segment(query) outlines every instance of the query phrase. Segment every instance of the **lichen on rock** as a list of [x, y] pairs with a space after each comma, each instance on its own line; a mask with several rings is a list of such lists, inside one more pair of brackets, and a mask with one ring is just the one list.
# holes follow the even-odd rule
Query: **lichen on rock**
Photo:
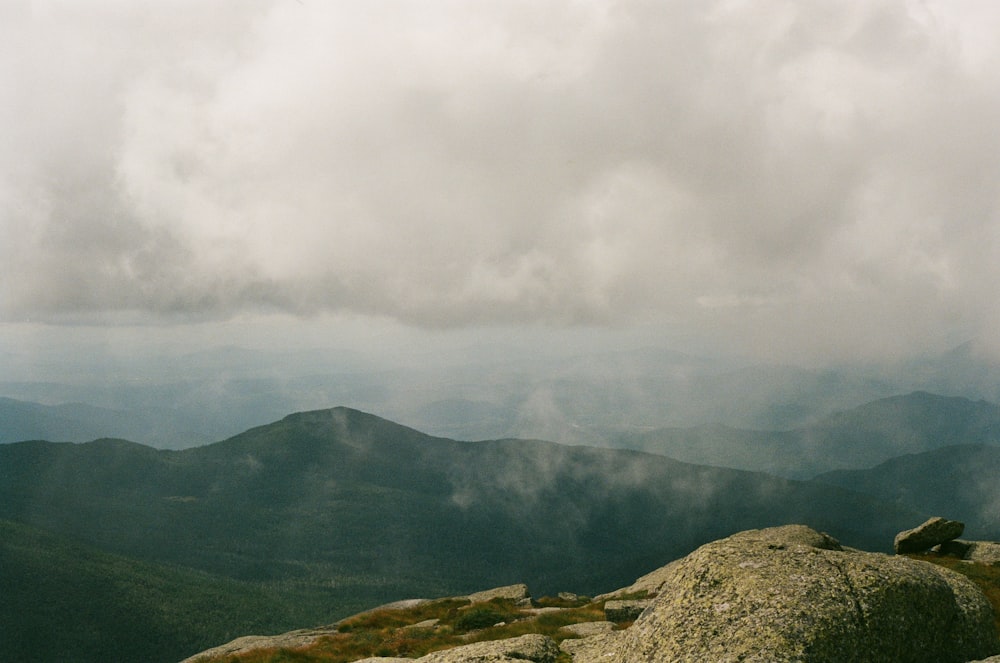
[[833, 538], [802, 526], [789, 526], [743, 532], [703, 546], [676, 564], [662, 584], [659, 597], [623, 635], [611, 659], [628, 663], [642, 661], [731, 661], [823, 663], [905, 661], [913, 663], [960, 663], [1000, 652], [989, 603], [974, 584], [951, 571], [905, 558], [842, 549]]

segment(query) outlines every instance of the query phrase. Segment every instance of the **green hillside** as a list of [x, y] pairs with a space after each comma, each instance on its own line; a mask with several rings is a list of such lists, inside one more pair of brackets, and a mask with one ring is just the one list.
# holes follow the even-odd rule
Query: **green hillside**
[[314, 620], [326, 610], [334, 618], [350, 612], [349, 608], [335, 614], [332, 600], [313, 588], [243, 582], [185, 568], [131, 559], [10, 521], [0, 520], [0, 631], [0, 661], [176, 661], [199, 650], [245, 633], [283, 631]]
[[[82, 542], [100, 550], [189, 574], [150, 582], [148, 592], [136, 589], [131, 618], [152, 620], [159, 627], [137, 622], [129, 629], [173, 642], [170, 651], [179, 651], [195, 640], [216, 645], [228, 635], [321, 624], [368, 606], [405, 597], [454, 595], [499, 585], [525, 581], [537, 596], [567, 589], [593, 594], [616, 588], [706, 542], [744, 529], [799, 521], [830, 532], [849, 545], [887, 550], [895, 533], [924, 517], [838, 487], [684, 463], [645, 453], [512, 440], [470, 443], [431, 437], [368, 414], [339, 408], [298, 414], [213, 445], [181, 451], [156, 450], [116, 439], [80, 444], [25, 442], [0, 446], [0, 517]], [[202, 596], [191, 584], [199, 582], [226, 596], [207, 602], [249, 602], [245, 612], [223, 621], [193, 605], [179, 609], [178, 626], [153, 608], [166, 602], [155, 597], [176, 590], [177, 599]], [[118, 620], [108, 611], [88, 638], [104, 647], [117, 642]], [[25, 573], [45, 574], [43, 556], [38, 569], [10, 573], [23, 588]], [[228, 630], [240, 615], [253, 614], [258, 618]], [[79, 609], [60, 612], [69, 621], [84, 619]], [[12, 637], [36, 638], [38, 628]], [[144, 638], [152, 652], [167, 648]]]

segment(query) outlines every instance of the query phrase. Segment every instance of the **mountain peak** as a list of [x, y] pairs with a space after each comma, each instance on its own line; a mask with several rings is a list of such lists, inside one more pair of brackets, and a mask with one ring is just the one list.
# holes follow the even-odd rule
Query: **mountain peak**
[[310, 426], [325, 427], [332, 426], [337, 433], [345, 433], [376, 432], [397, 435], [401, 434], [429, 437], [417, 430], [370, 413], [345, 406], [337, 406], [330, 408], [298, 412], [287, 415], [277, 423]]

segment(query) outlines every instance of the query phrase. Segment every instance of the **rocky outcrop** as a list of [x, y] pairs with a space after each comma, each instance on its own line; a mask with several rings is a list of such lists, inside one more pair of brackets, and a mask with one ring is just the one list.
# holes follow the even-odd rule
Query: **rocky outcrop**
[[[309, 646], [321, 638], [336, 635], [344, 619], [329, 625], [310, 629], [297, 630], [277, 635], [253, 635], [240, 637], [227, 643], [201, 652], [180, 662], [183, 663], [197, 663], [201, 661], [241, 655], [255, 650], [266, 649], [293, 649]], [[487, 602], [497, 598], [518, 603], [530, 600], [527, 585], [522, 583], [489, 589], [466, 596], [452, 597], [475, 603]], [[417, 598], [396, 601], [378, 606], [348, 619], [376, 611], [395, 610], [405, 610], [428, 603], [431, 599]], [[375, 657], [364, 659], [365, 663], [389, 663], [400, 660], [410, 661], [414, 659], [383, 658]], [[410, 626], [414, 628], [433, 628], [435, 620], [429, 620]], [[482, 658], [483, 661], [506, 660], [499, 658]], [[440, 659], [431, 659], [424, 656], [424, 660], [436, 662]], [[522, 645], [514, 643], [515, 648]]]
[[655, 570], [637, 579], [633, 584], [623, 588], [597, 596], [596, 600], [616, 599], [625, 596], [635, 596], [639, 595], [650, 596], [656, 596], [669, 578], [675, 565], [682, 560], [675, 560], [665, 566]]
[[432, 653], [415, 660], [424, 663], [467, 663], [472, 661], [484, 663], [503, 663], [529, 660], [538, 663], [554, 663], [560, 652], [559, 648], [551, 638], [537, 634], [529, 634], [516, 638], [494, 641], [480, 642]]
[[897, 554], [923, 552], [933, 547], [958, 538], [964, 532], [964, 523], [945, 519], [940, 517], [934, 517], [915, 528], [898, 533], [894, 540], [894, 549]]
[[991, 607], [979, 589], [963, 577], [933, 565], [900, 557], [844, 550], [832, 538], [799, 525], [744, 532], [703, 546], [676, 564], [660, 587], [660, 595], [622, 636], [606, 661], [720, 661], [830, 663], [843, 661], [876, 662], [892, 661], [961, 663], [1000, 652]]
[[552, 639], [539, 634], [529, 634], [515, 638], [492, 641], [480, 642], [431, 653], [416, 659], [388, 657], [374, 657], [362, 659], [355, 663], [434, 663], [511, 663], [529, 661], [536, 663], [554, 663], [559, 655], [560, 649]]
[[[557, 645], [551, 638], [536, 634], [489, 642], [478, 642], [428, 654], [416, 660], [425, 663], [507, 663], [527, 660], [552, 663], [563, 653], [577, 663], [632, 663], [696, 661], [762, 663], [880, 663], [891, 660], [912, 663], [960, 663], [990, 657], [1000, 652], [991, 606], [979, 589], [962, 576], [935, 565], [904, 557], [845, 549], [832, 537], [800, 525], [746, 531], [711, 543], [611, 594], [604, 604], [609, 620], [563, 627], [576, 636]], [[294, 647], [333, 632], [335, 625], [321, 629], [299, 631], [271, 638], [244, 638], [207, 653], [226, 654], [262, 647]], [[527, 600], [527, 587], [516, 585], [471, 595], [477, 602], [497, 598], [513, 601]], [[625, 630], [613, 630], [618, 608], [630, 611], [625, 621], [636, 620]], [[370, 658], [363, 663], [398, 663], [408, 659]], [[561, 609], [549, 607], [521, 612], [529, 615]], [[419, 605], [423, 600], [390, 604], [394, 607]]]
[[334, 627], [321, 627], [313, 629], [303, 629], [272, 636], [250, 635], [237, 638], [225, 644], [209, 649], [183, 660], [181, 663], [198, 663], [203, 660], [215, 659], [239, 655], [264, 648], [284, 648], [288, 649], [302, 647], [312, 644], [321, 637], [332, 635], [337, 631]]

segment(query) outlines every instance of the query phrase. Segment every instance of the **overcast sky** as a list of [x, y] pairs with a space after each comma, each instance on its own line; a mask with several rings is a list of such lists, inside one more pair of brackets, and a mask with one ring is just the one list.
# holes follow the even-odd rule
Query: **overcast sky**
[[0, 331], [7, 344], [76, 332], [212, 338], [234, 325], [309, 330], [311, 343], [342, 323], [360, 338], [370, 328], [444, 339], [523, 330], [611, 339], [617, 333], [738, 351], [755, 357], [823, 360], [926, 352], [973, 338], [1000, 343], [1000, 43], [1000, 4], [986, 0], [526, 1], [262, 0], [4, 0], [0, 5]]

